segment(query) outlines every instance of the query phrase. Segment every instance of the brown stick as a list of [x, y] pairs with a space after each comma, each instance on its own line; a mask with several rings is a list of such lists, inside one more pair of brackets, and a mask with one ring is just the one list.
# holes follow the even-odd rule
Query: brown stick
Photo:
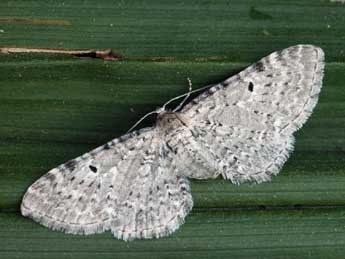
[[63, 54], [72, 55], [77, 57], [96, 58], [106, 60], [118, 60], [122, 57], [118, 54], [114, 53], [111, 49], [101, 50], [72, 50], [56, 49], [24, 48], [20, 48], [2, 47], [4, 48], [0, 48], [0, 53], [6, 54], [23, 53], [38, 53], [59, 54]]

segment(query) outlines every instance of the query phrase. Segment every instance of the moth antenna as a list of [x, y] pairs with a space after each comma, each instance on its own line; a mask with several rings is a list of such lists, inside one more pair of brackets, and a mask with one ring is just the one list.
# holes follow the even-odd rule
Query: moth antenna
[[188, 76], [187, 79], [189, 85], [189, 89], [188, 93], [182, 101], [173, 111], [174, 112], [178, 111], [180, 109], [190, 96], [192, 89], [192, 82], [190, 78]]
[[141, 117], [142, 118], [138, 120], [126, 133], [129, 133], [139, 124], [147, 117], [152, 114], [157, 114], [161, 112], [161, 108], [158, 109], [153, 111], [152, 111], [148, 113]]
[[[182, 104], [179, 105], [178, 108], [182, 107], [183, 103], [184, 102], [185, 102], [192, 93], [195, 93], [211, 87], [215, 85], [212, 84], [208, 85], [201, 88], [195, 90], [191, 90], [191, 86], [192, 87], [190, 79], [188, 77], [188, 82], [190, 82], [190, 91], [188, 92], [173, 98], [167, 101], [162, 107], [163, 110], [165, 110], [165, 107], [171, 102], [181, 98], [187, 96], [186, 100], [183, 101]], [[177, 111], [177, 108], [176, 108], [172, 111]]]
[[187, 78], [189, 86], [189, 90], [188, 92], [173, 98], [169, 100], [161, 107], [157, 109], [146, 114], [133, 125], [127, 132], [128, 133], [130, 132], [147, 117], [152, 114], [158, 114], [166, 110], [166, 106], [173, 101], [174, 101], [183, 97], [185, 97], [181, 103], [172, 111], [175, 112], [182, 107], [192, 93], [198, 92], [210, 87], [214, 85], [208, 85], [198, 89], [194, 90], [192, 90], [192, 83], [190, 78]]

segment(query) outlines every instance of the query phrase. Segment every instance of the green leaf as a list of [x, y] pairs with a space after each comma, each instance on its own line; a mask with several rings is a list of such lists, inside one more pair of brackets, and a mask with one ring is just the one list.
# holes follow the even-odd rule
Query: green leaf
[[[83, 49], [111, 49], [123, 57], [121, 61], [107, 61], [54, 54], [0, 54], [0, 258], [226, 258], [230, 257], [261, 258], [328, 258], [343, 257], [345, 250], [344, 216], [345, 146], [345, 57], [344, 37], [345, 33], [345, 6], [331, 1], [239, 1], [108, 1], [28, 1], [0, 1], [0, 47]], [[155, 109], [171, 98], [188, 90], [187, 76], [191, 78], [194, 88], [221, 81], [273, 51], [299, 43], [320, 45], [326, 52], [326, 66], [324, 84], [318, 105], [310, 120], [296, 135], [296, 149], [280, 173], [271, 183], [235, 185], [221, 179], [202, 181], [191, 181], [195, 207], [179, 230], [169, 237], [156, 240], [140, 240], [128, 243], [113, 239], [110, 233], [88, 236], [74, 236], [51, 231], [19, 215], [19, 206], [22, 196], [29, 185], [50, 169], [124, 133], [144, 114]], [[141, 126], [151, 125], [152, 121], [148, 118]]]

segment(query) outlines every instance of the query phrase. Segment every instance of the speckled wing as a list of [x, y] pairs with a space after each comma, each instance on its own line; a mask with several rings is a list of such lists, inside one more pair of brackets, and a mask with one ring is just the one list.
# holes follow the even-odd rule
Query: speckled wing
[[185, 175], [196, 178], [204, 178], [215, 177], [220, 174], [235, 183], [250, 181], [260, 182], [269, 180], [271, 176], [277, 174], [293, 149], [293, 133], [303, 125], [311, 114], [317, 102], [322, 83], [324, 64], [324, 54], [321, 48], [311, 45], [297, 45], [273, 53], [247, 68], [238, 74], [211, 88], [185, 106], [180, 115], [186, 122], [192, 134], [192, 141], [184, 147], [186, 155], [192, 157], [199, 156], [200, 164], [199, 168], [208, 166], [207, 174], [195, 174], [189, 170]]
[[182, 222], [192, 207], [193, 203], [187, 179], [176, 175], [171, 166], [171, 160], [155, 128], [147, 128], [142, 130], [128, 134], [64, 164], [50, 171], [30, 186], [23, 198], [21, 209], [21, 213], [50, 228], [76, 234], [90, 234], [111, 230], [114, 236], [120, 239], [129, 240], [136, 238], [148, 238], [164, 236], [176, 230]]

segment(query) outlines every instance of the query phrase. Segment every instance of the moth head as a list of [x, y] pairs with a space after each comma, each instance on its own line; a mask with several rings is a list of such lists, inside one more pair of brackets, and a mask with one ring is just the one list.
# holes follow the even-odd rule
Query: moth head
[[173, 128], [177, 126], [181, 126], [182, 123], [179, 117], [178, 116], [177, 112], [167, 111], [163, 111], [157, 114], [157, 125], [158, 127], [169, 128]]

